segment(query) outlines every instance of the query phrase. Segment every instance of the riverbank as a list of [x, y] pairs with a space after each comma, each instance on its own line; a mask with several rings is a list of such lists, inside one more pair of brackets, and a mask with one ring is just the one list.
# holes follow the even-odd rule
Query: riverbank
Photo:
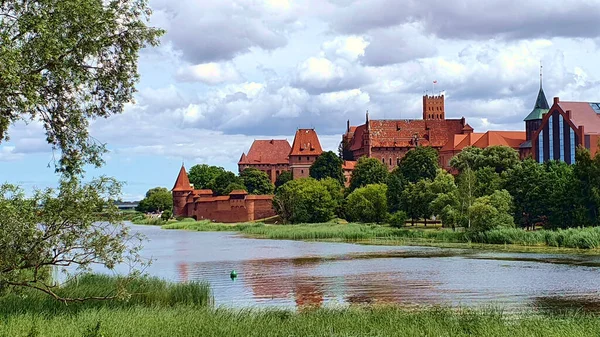
[[199, 231], [227, 231], [238, 232], [247, 237], [286, 240], [324, 241], [337, 242], [347, 242], [374, 245], [415, 245], [432, 246], [446, 248], [470, 248], [516, 252], [557, 253], [600, 254], [600, 228], [587, 228], [550, 231], [546, 230], [528, 231], [521, 229], [504, 229], [494, 230], [482, 233], [471, 233], [446, 229], [427, 229], [395, 228], [384, 225], [350, 223], [346, 224], [329, 223], [321, 224], [277, 225], [268, 225], [251, 223], [235, 224], [222, 224], [205, 221], [185, 220], [162, 225], [162, 229], [173, 229]]
[[398, 307], [359, 307], [332, 309], [312, 309], [296, 312], [280, 310], [243, 310], [207, 308], [184, 304], [172, 306], [134, 305], [117, 309], [104, 307], [70, 310], [63, 305], [50, 315], [30, 311], [7, 313], [6, 308], [0, 318], [0, 335], [13, 337], [28, 336], [92, 337], [107, 336], [115, 337], [126, 336], [225, 336], [229, 337], [244, 336], [428, 336], [524, 336], [595, 336], [600, 334], [600, 319], [592, 314], [577, 313], [561, 315], [526, 314], [518, 316], [507, 316], [495, 311], [435, 309], [409, 310]]

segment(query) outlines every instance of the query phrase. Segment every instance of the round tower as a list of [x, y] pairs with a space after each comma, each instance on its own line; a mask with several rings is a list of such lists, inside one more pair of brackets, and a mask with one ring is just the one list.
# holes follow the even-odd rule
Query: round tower
[[174, 186], [172, 190], [173, 200], [173, 212], [174, 216], [189, 216], [187, 199], [189, 195], [193, 192], [187, 173], [184, 166], [182, 165], [178, 176]]

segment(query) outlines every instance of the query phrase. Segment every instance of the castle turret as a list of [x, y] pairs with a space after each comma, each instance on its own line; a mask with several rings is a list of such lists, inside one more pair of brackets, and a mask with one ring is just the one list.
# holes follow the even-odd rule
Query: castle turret
[[445, 120], [445, 108], [444, 95], [435, 96], [423, 95], [423, 120]]
[[175, 216], [188, 216], [187, 203], [187, 199], [189, 194], [193, 192], [187, 173], [184, 166], [182, 165], [176, 181], [174, 186], [172, 190], [173, 200], [173, 212]]

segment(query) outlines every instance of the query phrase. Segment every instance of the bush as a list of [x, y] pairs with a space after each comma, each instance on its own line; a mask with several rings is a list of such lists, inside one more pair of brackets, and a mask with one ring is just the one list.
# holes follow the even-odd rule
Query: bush
[[389, 223], [392, 227], [399, 228], [403, 227], [408, 217], [405, 211], [398, 211], [389, 215]]
[[347, 198], [346, 209], [346, 215], [348, 216], [348, 220], [360, 222], [373, 222], [380, 223], [386, 221], [388, 208], [387, 201], [387, 186], [383, 184], [374, 184], [354, 190]]
[[168, 221], [172, 216], [172, 211], [168, 210], [165, 210], [161, 215], [161, 219], [164, 221]]
[[294, 223], [312, 223], [327, 222], [335, 217], [335, 213], [338, 203], [334, 200], [333, 193], [326, 185], [312, 178], [305, 178], [290, 181], [278, 188], [275, 196], [273, 202], [274, 207], [277, 213], [285, 222]]

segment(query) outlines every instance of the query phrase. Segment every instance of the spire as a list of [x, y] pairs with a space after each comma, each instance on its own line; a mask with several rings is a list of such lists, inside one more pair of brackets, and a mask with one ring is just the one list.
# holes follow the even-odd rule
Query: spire
[[525, 121], [542, 119], [544, 114], [548, 112], [550, 108], [543, 89], [542, 84], [543, 74], [542, 72], [543, 68], [540, 62], [540, 86], [534, 108], [530, 113], [525, 119]]
[[182, 164], [181, 168], [174, 186], [172, 190], [173, 191], [191, 191], [193, 190], [190, 183], [188, 176], [185, 169], [184, 165]]

